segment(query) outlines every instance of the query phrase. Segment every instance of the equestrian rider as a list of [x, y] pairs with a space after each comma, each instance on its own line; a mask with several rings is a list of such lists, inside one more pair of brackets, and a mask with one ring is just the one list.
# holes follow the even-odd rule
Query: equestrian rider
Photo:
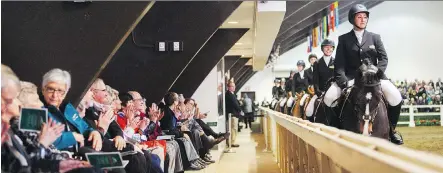
[[314, 104], [316, 99], [321, 97], [322, 95], [326, 90], [327, 81], [331, 78], [333, 77], [334, 71], [334, 57], [332, 57], [332, 54], [335, 48], [335, 44], [333, 40], [327, 39], [325, 39], [322, 43], [321, 45], [321, 49], [323, 53], [323, 55], [313, 66], [313, 82], [315, 93], [313, 97], [310, 101], [307, 108], [306, 113], [307, 117], [311, 117], [313, 114], [315, 109], [314, 108]]
[[[369, 12], [365, 6], [360, 4], [356, 4], [349, 10], [348, 17], [349, 22], [354, 26], [354, 29], [347, 33], [339, 36], [339, 41], [336, 52], [336, 57], [334, 63], [335, 68], [334, 75], [336, 80], [327, 91], [324, 97], [324, 103], [331, 108], [337, 105], [332, 103], [340, 97], [343, 88], [353, 85], [356, 72], [362, 63], [363, 59], [368, 59], [381, 70], [385, 73], [388, 63], [388, 57], [379, 34], [377, 34], [367, 31], [366, 28], [369, 16]], [[399, 118], [402, 101], [401, 95], [398, 89], [384, 76], [380, 83], [384, 95], [388, 103], [388, 117], [391, 126], [390, 135], [391, 142], [399, 145], [403, 144], [403, 140], [400, 134], [394, 130]]]
[[[300, 93], [304, 91], [306, 92], [309, 84], [308, 81], [308, 75], [304, 69], [305, 68], [305, 64], [303, 60], [299, 60], [297, 63], [297, 68], [299, 72], [294, 75], [293, 80], [293, 94]], [[301, 99], [300, 103], [300, 107], [304, 105], [304, 101], [308, 95], [309, 94], [304, 94]], [[303, 111], [303, 109], [299, 109], [302, 111]], [[300, 114], [303, 115], [303, 114], [304, 113]]]
[[313, 54], [310, 54], [308, 58], [308, 62], [310, 63], [310, 67], [307, 69], [305, 71], [308, 77], [308, 82], [309, 86], [313, 85], [314, 84], [313, 79], [313, 67], [315, 62], [316, 64], [317, 60], [317, 55]]

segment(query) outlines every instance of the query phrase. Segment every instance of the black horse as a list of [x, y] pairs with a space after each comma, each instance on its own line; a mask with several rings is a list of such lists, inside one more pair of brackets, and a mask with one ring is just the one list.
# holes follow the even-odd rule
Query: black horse
[[380, 82], [384, 75], [382, 71], [372, 64], [369, 60], [365, 59], [359, 69], [355, 80], [354, 86], [344, 89], [347, 90], [340, 99], [341, 104], [338, 105], [341, 124], [342, 128], [356, 133], [360, 133], [369, 136], [377, 137], [389, 140], [389, 131], [390, 129], [387, 111], [387, 106], [381, 88]]

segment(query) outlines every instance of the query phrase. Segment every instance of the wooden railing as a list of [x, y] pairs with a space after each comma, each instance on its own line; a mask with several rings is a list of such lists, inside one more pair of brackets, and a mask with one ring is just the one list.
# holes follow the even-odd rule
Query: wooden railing
[[303, 173], [307, 172], [334, 173], [346, 173], [350, 172], [361, 173], [395, 173], [400, 172], [423, 173], [432, 173], [443, 172], [443, 157], [411, 149], [393, 144], [385, 140], [361, 135], [316, 123], [314, 123], [277, 112], [270, 109], [261, 107], [262, 112], [265, 116], [263, 126], [267, 150], [271, 150], [276, 158], [282, 173]]

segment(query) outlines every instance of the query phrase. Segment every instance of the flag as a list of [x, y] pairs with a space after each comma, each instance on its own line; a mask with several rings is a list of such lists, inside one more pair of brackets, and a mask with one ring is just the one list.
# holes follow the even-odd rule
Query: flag
[[311, 44], [310, 37], [308, 34], [307, 39], [307, 53], [310, 53], [311, 51]]
[[339, 15], [338, 10], [339, 12], [338, 7], [338, 2], [337, 0], [334, 4], [335, 19], [334, 27], [336, 28], [339, 24]]
[[319, 41], [317, 42], [319, 46], [321, 44], [322, 38], [320, 35], [321, 31], [319, 26], [315, 29], [317, 29], [318, 36], [317, 40]]
[[315, 28], [313, 28], [312, 33], [312, 39], [311, 37], [312, 41], [312, 44], [313, 48], [317, 47], [316, 39], [317, 37], [316, 36], [316, 32]]
[[314, 42], [315, 40], [314, 48], [318, 46], [319, 44], [319, 40], [318, 42], [319, 38], [318, 26], [314, 28], [315, 35]]
[[324, 39], [325, 35], [323, 31], [324, 29], [323, 20], [320, 20], [319, 23], [320, 39], [320, 44]]
[[323, 18], [323, 32], [322, 30], [323, 34], [323, 39], [326, 39], [329, 35], [329, 30], [328, 19], [325, 15]]
[[310, 41], [309, 39], [310, 43], [309, 41], [310, 48], [311, 53], [312, 52], [313, 42], [312, 37], [313, 39], [312, 34], [311, 32], [311, 35], [309, 37]]
[[336, 3], [331, 4], [330, 8], [329, 17], [330, 21], [329, 19], [329, 28], [327, 29], [332, 30], [332, 33], [335, 29], [335, 16], [336, 18], [335, 13], [334, 15], [336, 8], [335, 10], [335, 5], [333, 5]]

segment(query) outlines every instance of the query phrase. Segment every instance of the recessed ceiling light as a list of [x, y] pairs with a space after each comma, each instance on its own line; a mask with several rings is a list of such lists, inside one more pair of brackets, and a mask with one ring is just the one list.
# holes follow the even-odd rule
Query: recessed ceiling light
[[238, 24], [240, 22], [234, 21], [231, 21], [227, 23], [231, 24]]
[[235, 43], [235, 45], [242, 45], [244, 43]]
[[244, 57], [246, 55], [241, 55], [241, 57]]

